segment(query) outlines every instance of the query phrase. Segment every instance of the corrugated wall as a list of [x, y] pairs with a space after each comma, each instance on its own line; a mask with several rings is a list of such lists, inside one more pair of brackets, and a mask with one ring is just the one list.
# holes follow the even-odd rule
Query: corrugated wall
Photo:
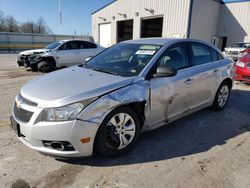
[[219, 35], [222, 36], [227, 37], [227, 46], [229, 46], [233, 44], [231, 43], [238, 42], [250, 42], [250, 2], [241, 2], [239, 3], [228, 3], [222, 6], [221, 13], [219, 28]]
[[[164, 16], [163, 27], [163, 37], [171, 37], [175, 36], [186, 37], [186, 35], [188, 20], [189, 6], [190, 0], [118, 0], [105, 8], [99, 11], [92, 15], [92, 35], [95, 41], [99, 42], [99, 24], [106, 23], [111, 23], [112, 37], [112, 43], [115, 44], [117, 40], [116, 39], [117, 35], [116, 30], [116, 22], [122, 20], [130, 19], [134, 19], [133, 38], [134, 39], [140, 38], [141, 19], [147, 17]], [[145, 8], [150, 9], [154, 9], [155, 11], [154, 15], [145, 10]], [[119, 13], [128, 15], [126, 19], [119, 15]], [[98, 17], [106, 18], [106, 22], [99, 18]], [[139, 12], [139, 16], [134, 15], [137, 12]], [[115, 19], [111, 18], [115, 15]]]
[[79, 39], [89, 41], [93, 41], [93, 38], [89, 36], [84, 36], [64, 35], [48, 35], [36, 34], [20, 33], [0, 32], [0, 52], [2, 53], [9, 52], [13, 52], [25, 50], [30, 49], [43, 48], [50, 43], [54, 42], [55, 41], [69, 39]]
[[190, 38], [193, 38], [207, 41], [208, 42], [212, 42], [212, 38], [218, 34], [217, 29], [217, 27], [219, 20], [220, 13], [221, 3], [218, 2], [213, 0], [193, 0], [193, 5], [192, 14], [191, 25]]

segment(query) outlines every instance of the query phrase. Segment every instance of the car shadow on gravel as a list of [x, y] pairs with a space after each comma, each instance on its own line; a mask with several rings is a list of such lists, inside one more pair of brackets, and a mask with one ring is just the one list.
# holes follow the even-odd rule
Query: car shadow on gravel
[[180, 157], [183, 161], [186, 156], [203, 152], [205, 152], [216, 146], [220, 146], [226, 143], [230, 139], [250, 130], [250, 91], [237, 90], [233, 90], [227, 107], [223, 111], [217, 112], [213, 111], [210, 109], [205, 109], [194, 114], [181, 119], [166, 126], [164, 126], [153, 131], [141, 134], [139, 141], [133, 150], [124, 156], [117, 158], [106, 158], [97, 154], [91, 157], [78, 159], [60, 159], [60, 160], [71, 164], [95, 166], [108, 166], [125, 165], [143, 163], [165, 160]]

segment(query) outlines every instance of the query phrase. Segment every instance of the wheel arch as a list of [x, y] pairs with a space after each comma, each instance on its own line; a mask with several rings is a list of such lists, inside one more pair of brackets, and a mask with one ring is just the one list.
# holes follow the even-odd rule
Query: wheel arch
[[230, 87], [230, 91], [232, 89], [233, 85], [233, 80], [230, 78], [227, 78], [223, 79], [219, 85], [217, 89], [218, 91], [218, 88], [219, 88], [221, 84], [226, 82], [229, 83]]
[[138, 102], [132, 102], [124, 104], [122, 104], [118, 106], [113, 109], [114, 111], [116, 108], [125, 107], [129, 107], [134, 110], [138, 117], [140, 121], [140, 127], [142, 130], [145, 120], [145, 109], [146, 101], [142, 101]]
[[53, 66], [56, 66], [56, 61], [53, 56], [45, 56], [47, 57], [42, 57], [40, 61], [39, 62], [43, 61], [47, 61], [53, 64]]

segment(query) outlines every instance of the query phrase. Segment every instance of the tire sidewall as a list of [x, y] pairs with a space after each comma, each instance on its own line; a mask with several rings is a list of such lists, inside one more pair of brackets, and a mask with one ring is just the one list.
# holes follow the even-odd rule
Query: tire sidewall
[[[38, 63], [38, 70], [41, 72], [45, 72], [45, 73], [49, 72], [53, 70], [53, 66], [52, 63], [51, 63], [47, 61], [42, 61]], [[43, 65], [44, 66], [47, 65], [49, 67], [51, 67], [45, 70], [41, 69]]]
[[[97, 152], [109, 157], [115, 157], [123, 155], [131, 150], [137, 141], [140, 133], [140, 121], [137, 114], [136, 113], [132, 108], [128, 107], [124, 106], [126, 107], [119, 107], [113, 110], [105, 117], [98, 130], [97, 133], [95, 141], [94, 147]], [[133, 140], [124, 148], [120, 149], [121, 150], [114, 149], [107, 143], [106, 136], [106, 127], [111, 118], [117, 114], [119, 113], [126, 113], [132, 117], [134, 121], [136, 130], [135, 133]]]
[[[226, 107], [230, 97], [231, 89], [230, 84], [227, 82], [222, 82], [217, 91], [216, 94], [213, 105], [213, 109], [218, 111], [222, 110]], [[223, 86], [227, 85], [225, 86], [227, 86], [229, 91], [227, 100], [224, 106], [222, 108], [219, 104], [218, 101], [218, 97], [221, 90]]]

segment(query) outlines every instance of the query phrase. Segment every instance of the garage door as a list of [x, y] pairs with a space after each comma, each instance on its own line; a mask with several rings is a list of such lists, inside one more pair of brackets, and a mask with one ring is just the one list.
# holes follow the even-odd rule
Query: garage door
[[111, 25], [110, 23], [108, 24], [100, 24], [99, 27], [99, 37], [100, 45], [104, 47], [110, 47], [111, 45]]
[[141, 22], [141, 36], [142, 38], [153, 37], [162, 37], [163, 18], [164, 17], [158, 17], [160, 18], [143, 19]]

